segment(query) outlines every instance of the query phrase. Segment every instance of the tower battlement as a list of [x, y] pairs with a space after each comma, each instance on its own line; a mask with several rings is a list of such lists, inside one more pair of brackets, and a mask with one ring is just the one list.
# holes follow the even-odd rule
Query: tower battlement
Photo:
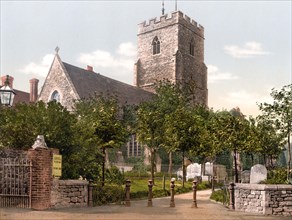
[[171, 25], [178, 24], [182, 25], [190, 29], [199, 35], [204, 38], [204, 27], [199, 24], [195, 21], [190, 18], [190, 17], [179, 11], [178, 11], [163, 15], [162, 16], [153, 18], [147, 21], [141, 22], [143, 23], [138, 24], [138, 35], [153, 31], [154, 30], [166, 27]]

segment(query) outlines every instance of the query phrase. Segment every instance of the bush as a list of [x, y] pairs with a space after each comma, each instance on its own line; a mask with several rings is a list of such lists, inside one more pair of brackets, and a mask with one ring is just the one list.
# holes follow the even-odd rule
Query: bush
[[211, 187], [211, 183], [207, 182], [209, 181], [205, 181], [203, 182], [199, 184], [198, 183], [197, 190], [204, 190], [212, 188]]
[[124, 199], [125, 195], [125, 192], [121, 185], [107, 185], [103, 186], [99, 184], [98, 185], [94, 185], [93, 190], [93, 206], [107, 204], [112, 203], [116, 203], [120, 204]]
[[122, 184], [126, 181], [125, 180], [123, 175], [116, 166], [112, 166], [111, 168], [106, 170], [105, 174], [105, 178], [106, 182], [108, 182], [112, 184]]
[[210, 197], [211, 200], [215, 200], [216, 202], [220, 202], [224, 204], [229, 204], [229, 197], [227, 191], [223, 190], [219, 190], [212, 192], [212, 193]]
[[268, 171], [267, 180], [262, 183], [269, 184], [287, 184], [287, 169], [283, 168], [278, 168]]

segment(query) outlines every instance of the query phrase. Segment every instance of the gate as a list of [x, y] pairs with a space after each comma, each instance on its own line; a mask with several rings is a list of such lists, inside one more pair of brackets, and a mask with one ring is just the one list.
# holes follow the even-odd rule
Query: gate
[[27, 208], [31, 208], [31, 199], [32, 167], [32, 163], [29, 159], [25, 158], [0, 158], [0, 207], [10, 207]]

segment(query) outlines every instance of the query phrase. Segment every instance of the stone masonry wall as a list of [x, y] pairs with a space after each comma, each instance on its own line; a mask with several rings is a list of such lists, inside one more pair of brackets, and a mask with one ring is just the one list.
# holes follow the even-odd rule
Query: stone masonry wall
[[292, 185], [275, 185], [253, 184], [236, 184], [235, 189], [235, 210], [256, 213], [268, 215], [292, 216]]
[[45, 83], [40, 93], [40, 96], [38, 97], [38, 101], [43, 101], [46, 103], [50, 101], [51, 101], [51, 97], [54, 91], [58, 92], [60, 96], [60, 103], [69, 110], [73, 110], [72, 109], [74, 105], [74, 100], [80, 99], [80, 97], [78, 96], [72, 83], [68, 78], [65, 71], [66, 71], [63, 66], [62, 62], [58, 56], [56, 56], [51, 67], [50, 71], [48, 75]]
[[[154, 92], [154, 84], [158, 81], [166, 79], [173, 83], [177, 83], [187, 88], [192, 87], [191, 95], [194, 102], [206, 105], [208, 101], [207, 78], [207, 68], [204, 62], [204, 28], [179, 11], [178, 11], [171, 14], [152, 19], [147, 23], [146, 21], [140, 24], [138, 30], [137, 49], [138, 47], [137, 56], [138, 60], [134, 67], [134, 84], [139, 87], [151, 92]], [[160, 53], [153, 55], [152, 44], [153, 40], [156, 36], [160, 42]], [[190, 55], [190, 44], [192, 41], [194, 45], [194, 54]]]
[[54, 179], [52, 184], [51, 199], [51, 208], [75, 207], [78, 207], [87, 206], [88, 202], [88, 181], [78, 180], [62, 180]]

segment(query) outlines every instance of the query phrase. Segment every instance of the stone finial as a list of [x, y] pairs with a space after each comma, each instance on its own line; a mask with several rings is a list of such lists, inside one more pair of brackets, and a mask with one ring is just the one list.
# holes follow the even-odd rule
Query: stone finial
[[57, 45], [57, 47], [55, 49], [56, 54], [58, 54], [58, 53], [60, 49]]
[[32, 147], [33, 149], [40, 148], [48, 148], [47, 146], [43, 135], [38, 135], [35, 142], [34, 143]]

